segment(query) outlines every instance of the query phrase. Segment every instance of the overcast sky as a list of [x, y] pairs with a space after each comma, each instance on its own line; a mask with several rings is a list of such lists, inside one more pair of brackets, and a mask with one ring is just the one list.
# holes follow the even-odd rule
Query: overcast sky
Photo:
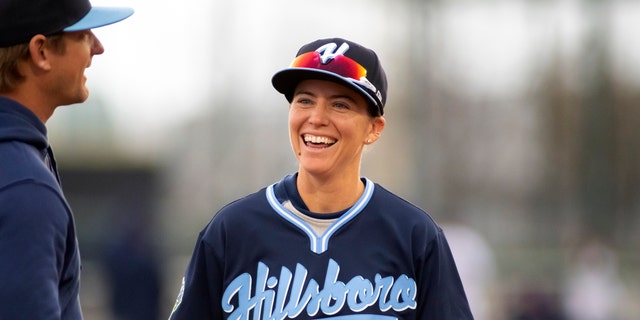
[[[376, 34], [383, 32], [405, 32], [406, 13], [397, 7], [398, 1], [374, 0], [327, 0], [320, 2], [292, 0], [92, 0], [93, 5], [128, 6], [135, 8], [135, 14], [125, 21], [93, 30], [106, 47], [104, 55], [95, 57], [91, 68], [87, 70], [88, 86], [92, 93], [108, 104], [108, 110], [122, 136], [144, 132], [154, 133], [196, 117], [210, 107], [206, 102], [216, 98], [214, 89], [230, 86], [246, 86], [245, 95], [264, 96], [267, 101], [275, 95], [268, 81], [273, 72], [289, 63], [299, 46], [314, 39], [335, 34], [365, 42], [369, 46], [380, 49], [382, 56], [392, 51], [392, 44], [380, 42]], [[444, 42], [442, 53], [447, 56], [453, 71], [456, 67], [463, 68], [465, 85], [483, 90], [509, 91], [528, 80], [523, 77], [539, 50], [532, 47], [532, 43], [554, 45], [559, 39], [568, 55], [577, 48], [588, 27], [587, 16], [579, 0], [563, 0], [532, 7], [529, 1], [501, 0], [497, 1], [450, 1], [439, 15]], [[640, 3], [620, 0], [613, 10], [613, 37], [614, 57], [621, 72], [631, 70], [629, 76], [640, 78], [640, 43], [636, 41], [640, 28]], [[531, 41], [556, 33], [555, 39]]]

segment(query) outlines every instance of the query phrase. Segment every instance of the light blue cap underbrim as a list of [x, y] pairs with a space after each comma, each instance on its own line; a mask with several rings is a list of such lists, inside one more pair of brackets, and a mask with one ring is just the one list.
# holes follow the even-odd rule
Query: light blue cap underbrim
[[63, 31], [69, 32], [76, 31], [86, 30], [104, 26], [118, 22], [127, 18], [135, 12], [132, 8], [122, 7], [92, 7], [88, 13], [84, 17], [74, 24], [63, 29]]

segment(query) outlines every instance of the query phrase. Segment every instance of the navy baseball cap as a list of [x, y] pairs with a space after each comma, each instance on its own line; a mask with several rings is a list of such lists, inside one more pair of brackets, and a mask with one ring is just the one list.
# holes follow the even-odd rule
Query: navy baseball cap
[[111, 24], [122, 20], [132, 15], [135, 10], [125, 7], [93, 7], [88, 0], [0, 0], [0, 47], [6, 47], [29, 42], [32, 37], [38, 34], [49, 35], [64, 31], [68, 32], [86, 30]]
[[309, 79], [327, 80], [341, 84], [354, 89], [358, 92], [369, 102], [371, 114], [376, 115], [383, 115], [387, 91], [387, 82], [386, 75], [376, 53], [372, 50], [351, 41], [339, 38], [330, 38], [317, 40], [301, 47], [297, 53], [295, 58], [289, 67], [276, 72], [272, 78], [272, 84], [277, 91], [285, 95], [286, 99], [291, 102], [293, 98], [294, 91], [299, 82]]

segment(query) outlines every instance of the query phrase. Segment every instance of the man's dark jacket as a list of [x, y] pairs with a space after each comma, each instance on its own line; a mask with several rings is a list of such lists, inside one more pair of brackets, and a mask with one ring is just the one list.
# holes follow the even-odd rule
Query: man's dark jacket
[[15, 101], [0, 96], [0, 319], [61, 319], [70, 320], [83, 319], [78, 298], [80, 277], [80, 259], [72, 213], [62, 191], [52, 153], [48, 143], [45, 126], [37, 116], [28, 109]]

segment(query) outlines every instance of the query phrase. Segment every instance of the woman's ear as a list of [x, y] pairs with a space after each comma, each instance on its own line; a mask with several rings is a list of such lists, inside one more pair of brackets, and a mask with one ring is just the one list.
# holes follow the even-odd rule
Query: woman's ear
[[385, 118], [381, 116], [377, 116], [379, 117], [375, 117], [372, 121], [372, 127], [370, 132], [367, 137], [366, 144], [370, 144], [376, 141], [380, 138], [381, 134], [384, 129], [386, 122]]

